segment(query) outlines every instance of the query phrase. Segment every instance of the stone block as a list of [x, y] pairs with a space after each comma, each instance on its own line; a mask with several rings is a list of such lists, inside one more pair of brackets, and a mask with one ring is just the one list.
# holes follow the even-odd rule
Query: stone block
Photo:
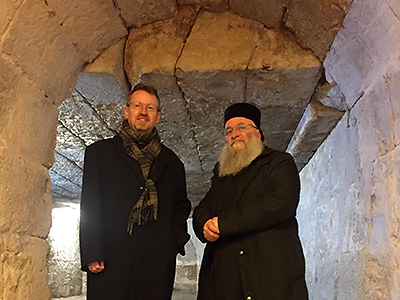
[[283, 31], [265, 30], [263, 35], [250, 61], [247, 81], [246, 98], [246, 102], [253, 102], [261, 108], [275, 106], [306, 107], [321, 76], [321, 64], [317, 58], [309, 51], [303, 49], [297, 44], [295, 39], [290, 33]]
[[115, 3], [117, 7], [120, 11], [122, 17], [125, 21], [127, 27], [139, 27], [146, 24], [165, 19], [173, 17], [176, 13], [177, 9], [175, 0], [151, 0], [147, 1], [137, 0], [116, 0]]
[[296, 164], [299, 170], [301, 170], [321, 144], [330, 133], [344, 113], [333, 108], [327, 107], [323, 105], [317, 100], [312, 100], [304, 113], [290, 142], [286, 150], [291, 153], [295, 158]]
[[220, 71], [218, 70], [201, 72], [196, 70], [184, 71], [178, 69], [176, 72], [178, 83], [186, 99], [191, 121], [195, 126], [200, 125], [215, 126], [221, 128], [221, 134], [224, 125], [223, 120], [224, 110], [231, 104], [238, 102], [244, 102], [246, 75], [246, 71], [242, 70], [228, 71]]
[[69, 43], [56, 20], [54, 13], [44, 2], [38, 2], [33, 0], [29, 0], [24, 2], [18, 10], [9, 26], [9, 29], [3, 37], [1, 44], [3, 53], [11, 58], [15, 65], [30, 77], [44, 92], [57, 106], [64, 99], [68, 96], [75, 85], [77, 75], [84, 62], [82, 58], [75, 47]]
[[293, 31], [297, 37], [299, 42], [302, 47], [312, 49], [313, 51], [322, 61], [330, 50], [330, 46], [338, 32], [342, 26], [343, 19], [350, 8], [350, 0], [331, 0], [327, 1], [311, 0], [293, 0], [290, 4], [285, 15], [285, 25]]
[[212, 11], [218, 11], [225, 10], [229, 8], [229, 0], [177, 0], [177, 2], [179, 6], [186, 5], [191, 5], [200, 6]]
[[390, 66], [386, 73], [384, 77], [385, 85], [388, 94], [392, 109], [392, 120], [394, 128], [393, 133], [395, 146], [400, 144], [400, 102], [398, 100], [400, 93], [400, 69], [397, 70], [395, 66]]
[[[2, 154], [0, 168], [0, 180], [1, 204], [3, 215], [0, 221], [0, 227], [2, 231], [21, 232], [44, 238], [47, 235], [51, 225], [51, 207], [50, 186], [48, 170], [36, 162], [32, 162], [31, 157], [25, 157], [23, 153], [17, 148], [10, 145]], [[22, 185], [14, 183], [24, 183]]]
[[127, 41], [125, 49], [125, 59], [124, 64], [125, 70], [131, 84], [134, 85], [139, 79], [141, 75], [154, 72], [164, 74], [166, 73], [173, 74], [175, 66], [180, 55], [186, 39], [189, 33], [195, 19], [197, 13], [195, 9], [190, 7], [182, 7], [179, 11], [176, 17], [147, 25], [137, 29], [131, 29]]
[[[126, 38], [122, 38], [103, 52], [89, 65], [84, 69], [84, 72], [91, 73], [105, 73], [110, 75], [115, 78], [116, 81], [126, 94], [130, 89], [130, 87], [125, 74], [124, 67], [124, 53]], [[78, 85], [80, 79], [78, 75]]]
[[321, 102], [324, 106], [334, 108], [341, 111], [345, 111], [350, 108], [347, 103], [345, 97], [337, 84], [332, 85], [325, 81], [318, 84], [317, 88], [316, 88], [312, 99]]
[[357, 127], [360, 141], [363, 141], [360, 145], [360, 152], [362, 153], [364, 162], [374, 161], [378, 157], [385, 154], [394, 149], [394, 133], [392, 109], [391, 102], [389, 99], [388, 92], [385, 86], [384, 79], [381, 77], [375, 81], [375, 84], [369, 87], [368, 91], [354, 107], [352, 113], [357, 121]]
[[12, 63], [5, 59], [0, 56], [0, 100], [0, 130], [2, 131], [5, 127], [11, 120], [12, 114], [12, 110], [14, 106], [15, 99], [19, 90], [21, 74], [20, 70], [15, 67]]
[[400, 2], [399, 2], [395, 0], [388, 0], [387, 2], [393, 12], [395, 19], [396, 17], [399, 21], [400, 19]]
[[100, 53], [111, 44], [127, 34], [127, 30], [123, 24], [117, 10], [111, 1], [104, 1], [88, 0], [84, 1], [76, 0], [69, 1], [49, 0], [45, 2], [52, 11], [55, 19], [60, 27], [60, 31], [68, 38], [67, 42], [75, 46], [82, 58], [86, 61], [91, 61]]
[[5, 278], [4, 283], [4, 289], [2, 292], [3, 299], [12, 300], [24, 299], [37, 300], [50, 299], [50, 291], [48, 285], [47, 255], [49, 251], [48, 243], [43, 239], [32, 237], [19, 237], [19, 239], [23, 240], [24, 245], [20, 252], [9, 252], [3, 253], [0, 257], [0, 261], [2, 265], [3, 277]]
[[400, 39], [400, 27], [398, 21], [393, 16], [393, 12], [387, 4], [376, 0], [371, 0], [361, 1], [355, 0], [343, 23], [344, 27], [339, 33], [332, 45], [331, 49], [324, 62], [324, 66], [328, 75], [337, 83], [345, 96], [350, 107], [358, 100], [362, 97], [370, 85], [383, 75], [388, 65], [393, 64], [398, 64], [399, 59]]
[[20, 78], [19, 88], [11, 105], [7, 110], [7, 117], [8, 121], [3, 128], [3, 138], [7, 139], [9, 145], [12, 145], [20, 148], [23, 155], [37, 161], [44, 166], [49, 167], [54, 163], [54, 156], [53, 152], [55, 147], [56, 131], [58, 112], [57, 107], [35, 86], [33, 82], [24, 77]]
[[288, 0], [277, 0], [269, 1], [257, 0], [253, 1], [239, 0], [230, 0], [230, 6], [232, 11], [242, 16], [253, 20], [258, 21], [265, 25], [269, 28], [277, 28], [281, 27], [284, 12], [286, 8]]
[[218, 70], [225, 71], [245, 70], [247, 67], [263, 29], [263, 25], [261, 23], [246, 19], [229, 12], [221, 13], [213, 13], [205, 11], [201, 11], [194, 25], [181, 56], [176, 67], [185, 72], [193, 71], [204, 72], [214, 72]]
[[23, 0], [1, 0], [0, 5], [2, 9], [0, 12], [0, 37], [2, 36], [6, 28], [9, 24], [14, 16], [18, 8], [21, 4]]
[[108, 128], [105, 128], [105, 123], [99, 116], [91, 105], [76, 90], [59, 106], [60, 114], [59, 121], [72, 133], [76, 136], [78, 136], [88, 145], [100, 139], [109, 138], [114, 136], [115, 132]]

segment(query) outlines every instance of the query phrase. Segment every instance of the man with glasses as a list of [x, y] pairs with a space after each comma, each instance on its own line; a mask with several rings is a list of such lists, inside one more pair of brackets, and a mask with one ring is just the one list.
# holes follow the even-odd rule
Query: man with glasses
[[308, 294], [305, 282], [305, 265], [303, 253], [298, 234], [298, 228], [295, 216], [299, 199], [300, 183], [297, 169], [291, 154], [270, 149], [263, 144], [264, 137], [260, 127], [260, 110], [253, 105], [246, 103], [236, 103], [227, 108], [224, 115], [226, 145], [223, 150], [215, 167], [211, 187], [205, 197], [195, 209], [193, 216], [193, 227], [198, 238], [206, 244], [200, 274], [198, 296], [197, 300], [308, 300]]
[[190, 212], [191, 206], [186, 194], [185, 172], [183, 164], [173, 152], [162, 144], [155, 126], [160, 120], [160, 102], [156, 91], [152, 86], [137, 84], [128, 95], [124, 113], [125, 117], [121, 130], [114, 138], [99, 141], [86, 148], [81, 203], [80, 241], [82, 270], [87, 271], [87, 300], [170, 300], [173, 287], [177, 253], [184, 255], [184, 246], [189, 239], [186, 222]]

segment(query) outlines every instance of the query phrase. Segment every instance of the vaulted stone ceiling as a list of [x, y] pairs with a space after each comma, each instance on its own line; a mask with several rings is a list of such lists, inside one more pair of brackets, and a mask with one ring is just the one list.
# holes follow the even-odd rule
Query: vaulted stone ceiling
[[[195, 206], [207, 190], [213, 167], [224, 143], [222, 118], [225, 107], [235, 102], [247, 102], [256, 104], [262, 111], [262, 129], [266, 138], [266, 144], [275, 149], [291, 151], [300, 170], [346, 110], [342, 94], [331, 80], [326, 81], [322, 63], [351, 3], [345, 0], [292, 0], [251, 1], [235, 0], [177, 0], [139, 1], [115, 0], [114, 3], [129, 34], [118, 40], [87, 66], [78, 77], [78, 82], [71, 95], [60, 106], [57, 142], [55, 152], [56, 161], [51, 171], [53, 201], [79, 201], [85, 147], [97, 140], [115, 135], [123, 118], [125, 95], [130, 86], [140, 81], [152, 84], [159, 90], [162, 106], [162, 118], [157, 128], [165, 144], [175, 151], [185, 164], [187, 174], [188, 196]], [[96, 13], [96, 3], [91, 9]]]

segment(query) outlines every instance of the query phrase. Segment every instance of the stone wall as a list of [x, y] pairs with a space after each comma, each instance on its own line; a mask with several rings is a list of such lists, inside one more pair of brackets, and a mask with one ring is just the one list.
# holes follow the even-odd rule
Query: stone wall
[[49, 299], [47, 256], [49, 252], [49, 247], [45, 239], [50, 230], [52, 204], [49, 173], [48, 168], [53, 164], [58, 112], [57, 106], [69, 95], [76, 82], [77, 75], [86, 63], [92, 60], [103, 50], [126, 34], [126, 29], [113, 3], [104, 1], [72, 1], [67, 2], [53, 1], [14, 0], [0, 2], [0, 192], [0, 300], [18, 300], [22, 299], [39, 300]]
[[400, 145], [400, 6], [398, 1], [364, 0], [355, 0], [344, 22], [344, 27], [338, 34], [324, 63], [328, 79], [333, 83], [337, 83], [344, 94], [349, 108], [336, 127], [301, 172], [302, 187], [301, 202], [298, 212], [300, 231], [307, 262], [307, 278], [311, 299], [318, 300], [331, 299], [344, 300], [357, 299], [361, 300], [400, 299], [400, 243], [399, 239], [400, 227]]

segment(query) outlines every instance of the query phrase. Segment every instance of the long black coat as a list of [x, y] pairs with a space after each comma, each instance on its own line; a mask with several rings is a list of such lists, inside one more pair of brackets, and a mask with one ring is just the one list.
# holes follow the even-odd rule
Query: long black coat
[[[215, 284], [217, 278], [230, 280], [230, 273], [223, 272], [232, 267], [223, 257], [233, 257], [238, 268], [239, 276], [245, 297], [254, 300], [307, 300], [308, 296], [305, 280], [305, 263], [302, 249], [298, 236], [297, 222], [295, 218], [295, 214], [299, 199], [300, 183], [297, 169], [290, 154], [265, 148], [262, 154], [253, 161], [241, 174], [233, 193], [224, 197], [228, 199], [233, 199], [233, 206], [218, 214], [216, 208], [218, 199], [216, 199], [222, 180], [217, 174], [218, 164], [215, 169], [211, 188], [205, 197], [195, 209], [193, 217], [193, 224], [196, 235], [203, 242], [207, 243], [204, 254], [200, 274], [198, 300], [229, 300], [227, 299], [216, 299], [215, 293], [219, 286]], [[220, 238], [214, 243], [207, 242], [203, 235], [203, 226], [207, 220], [218, 215], [219, 219]]]
[[[186, 222], [189, 214], [191, 205], [187, 198], [184, 166], [177, 156], [170, 150], [164, 146], [152, 166], [149, 175], [155, 183], [158, 195], [159, 207], [157, 221], [150, 221], [141, 226], [135, 225], [132, 237], [127, 231], [129, 216], [132, 208], [139, 198], [145, 182], [138, 162], [126, 154], [121, 139], [117, 136], [111, 139], [102, 140], [87, 147], [85, 156], [81, 206], [80, 241], [82, 270], [88, 272], [87, 293], [87, 300], [166, 300], [171, 298], [174, 279], [177, 252], [184, 254], [184, 245], [189, 239]], [[87, 270], [87, 264], [93, 261], [105, 261], [105, 271], [94, 275]]]

